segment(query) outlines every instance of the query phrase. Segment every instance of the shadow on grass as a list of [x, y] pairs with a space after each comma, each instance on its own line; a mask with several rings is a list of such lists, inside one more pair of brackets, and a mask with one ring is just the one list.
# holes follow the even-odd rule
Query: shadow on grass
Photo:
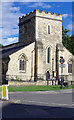
[[35, 105], [25, 104], [10, 103], [8, 103], [4, 102], [2, 108], [2, 120], [36, 120], [40, 119], [41, 120], [45, 119], [52, 120], [65, 120], [63, 119], [67, 120], [65, 119], [69, 120], [73, 120], [72, 119], [73, 108], [63, 107], [48, 106]]

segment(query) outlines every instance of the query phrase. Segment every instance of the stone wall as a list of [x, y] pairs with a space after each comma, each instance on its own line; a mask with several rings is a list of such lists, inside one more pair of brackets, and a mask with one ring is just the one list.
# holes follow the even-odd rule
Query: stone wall
[[29, 44], [34, 42], [35, 40], [35, 16], [34, 18], [35, 14], [35, 13], [32, 14], [24, 16], [21, 18], [19, 18], [19, 41], [20, 43]]
[[[44, 78], [42, 79], [46, 79], [46, 71], [49, 70], [50, 74], [51, 75], [52, 75], [52, 58], [54, 58], [54, 67], [53, 69], [56, 70], [56, 45], [58, 42], [62, 42], [62, 16], [61, 14], [57, 15], [56, 13], [51, 14], [50, 12], [46, 13], [45, 12], [45, 11], [34, 10], [34, 12], [30, 12], [30, 14], [26, 14], [26, 16], [22, 16], [22, 18], [19, 18], [19, 42], [26, 44], [30, 43], [36, 40], [37, 42], [37, 73], [40, 80], [42, 74], [42, 77], [44, 74]], [[50, 58], [50, 62], [48, 65], [46, 62], [46, 53], [47, 47], [50, 47], [51, 49]], [[51, 32], [49, 35], [47, 29], [49, 23], [51, 31]]]
[[[34, 59], [32, 59], [32, 53], [34, 58], [34, 43], [31, 44], [21, 49], [14, 53], [9, 56], [10, 60], [8, 66], [8, 70], [6, 75], [9, 76], [9, 80], [11, 78], [12, 79], [13, 78], [14, 80], [14, 76], [16, 79], [16, 77], [23, 80], [28, 80], [28, 82], [31, 78], [31, 74], [33, 71], [33, 77], [34, 75]], [[23, 54], [25, 54], [26, 57], [27, 55], [26, 67], [26, 71], [25, 72], [21, 72], [19, 69], [19, 56]], [[33, 69], [32, 67], [33, 65]]]
[[[40, 81], [42, 80], [36, 82], [32, 81], [25, 81], [21, 82], [20, 80], [20, 82], [16, 81], [8, 81], [8, 85], [11, 86], [18, 86], [16, 87], [23, 86], [32, 86], [43, 85], [47, 85], [47, 81], [43, 80], [45, 81]], [[58, 81], [54, 82], [56, 81], [53, 81], [53, 85], [57, 85], [58, 85]], [[49, 81], [49, 86], [51, 86], [52, 85], [52, 81]], [[71, 81], [69, 79], [68, 84], [71, 85]], [[74, 85], [73, 81], [72, 84], [73, 85]], [[65, 82], [67, 82], [66, 80]], [[60, 86], [61, 88], [61, 85]]]
[[[47, 85], [47, 81], [41, 81], [33, 82], [35, 81], [31, 82], [23, 82], [19, 81], [21, 82], [15, 81], [8, 81], [8, 85], [11, 86], [31, 86], [35, 85], [33, 86], [40, 85]], [[52, 81], [49, 81], [49, 85], [52, 85]], [[55, 85], [55, 81], [54, 80], [53, 85]], [[58, 83], [59, 82], [56, 82], [56, 86]]]
[[[58, 15], [54, 14], [52, 16], [52, 14], [48, 12], [49, 13], [45, 13], [43, 10], [42, 12], [36, 11], [36, 39], [38, 43], [38, 75], [41, 74], [45, 74], [46, 76], [46, 71], [49, 70], [51, 76], [52, 74], [52, 57], [54, 60], [53, 70], [56, 71], [56, 44], [58, 43], [62, 43], [62, 15]], [[47, 48], [50, 47], [50, 63], [47, 63], [46, 60], [47, 55], [46, 57]], [[47, 29], [48, 25], [50, 25], [50, 34], [48, 34], [48, 30]], [[40, 49], [41, 44], [42, 46]], [[40, 42], [40, 47], [39, 45]], [[44, 78], [45, 80], [45, 77]]]

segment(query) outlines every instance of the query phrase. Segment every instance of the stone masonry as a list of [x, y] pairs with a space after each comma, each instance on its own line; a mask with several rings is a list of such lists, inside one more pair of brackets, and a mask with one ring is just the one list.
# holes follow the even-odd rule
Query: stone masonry
[[[55, 79], [61, 75], [61, 69], [59, 66], [60, 63], [59, 62], [60, 56], [63, 56], [65, 59], [65, 67], [63, 71], [63, 75], [68, 77], [69, 76], [69, 80], [71, 80], [72, 76], [71, 72], [69, 75], [68, 71], [68, 61], [71, 61], [71, 63], [73, 59], [73, 55], [62, 45], [62, 14], [57, 15], [56, 13], [51, 14], [50, 12], [46, 13], [44, 12], [46, 11], [40, 11], [36, 9], [34, 12], [30, 12], [30, 14], [26, 14], [26, 16], [22, 16], [22, 18], [19, 18], [19, 41], [17, 46], [23, 45], [23, 48], [20, 49], [16, 51], [9, 55], [10, 60], [8, 66], [8, 70], [6, 74], [9, 78], [13, 78], [12, 79], [17, 77], [22, 80], [27, 81], [42, 80], [46, 80], [46, 73], [48, 70], [50, 74], [50, 78], [54, 77], [52, 72], [54, 71], [57, 73], [55, 77]], [[19, 69], [19, 56], [22, 56], [20, 55], [24, 55], [26, 59], [26, 71], [24, 72], [20, 72]], [[49, 53], [50, 61], [51, 62], [47, 63], [47, 51], [48, 47], [50, 49]], [[48, 34], [48, 26], [50, 26], [50, 34]]]

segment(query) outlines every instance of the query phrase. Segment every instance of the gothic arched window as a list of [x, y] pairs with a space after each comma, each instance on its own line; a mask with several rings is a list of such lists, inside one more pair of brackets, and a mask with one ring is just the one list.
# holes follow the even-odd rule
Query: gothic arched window
[[23, 54], [19, 56], [19, 71], [23, 72], [24, 70], [26, 73], [26, 65], [27, 59], [25, 55]]
[[68, 73], [72, 73], [72, 61], [70, 59], [68, 62]]
[[50, 34], [51, 32], [51, 27], [48, 23], [47, 28], [47, 33]]
[[48, 34], [50, 34], [50, 26], [48, 24]]
[[48, 47], [47, 50], [47, 63], [50, 63], [50, 47]]
[[26, 65], [26, 63], [24, 59], [23, 59], [19, 61], [19, 70], [21, 70], [25, 71]]

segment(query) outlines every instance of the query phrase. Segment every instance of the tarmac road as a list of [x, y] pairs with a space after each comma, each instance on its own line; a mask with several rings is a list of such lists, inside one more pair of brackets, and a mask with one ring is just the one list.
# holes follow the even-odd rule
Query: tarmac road
[[70, 118], [70, 120], [73, 116], [72, 98], [72, 91], [71, 89], [69, 90], [53, 91], [44, 91], [40, 92], [42, 91], [36, 92], [10, 92], [9, 95], [9, 100], [7, 101], [1, 101], [3, 102], [2, 107], [2, 118], [11, 118], [9, 119], [14, 118], [58, 118], [56, 119], [61, 118]]

